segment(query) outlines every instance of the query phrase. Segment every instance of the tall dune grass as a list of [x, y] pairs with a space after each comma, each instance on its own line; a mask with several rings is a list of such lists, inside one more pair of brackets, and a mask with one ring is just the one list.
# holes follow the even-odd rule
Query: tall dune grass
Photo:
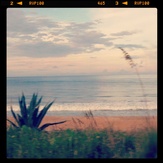
[[149, 109], [148, 107], [147, 98], [146, 96], [144, 84], [140, 76], [140, 75], [137, 65], [132, 58], [131, 55], [127, 54], [129, 53], [125, 51], [122, 47], [117, 47], [123, 52], [125, 60], [129, 63], [130, 67], [134, 69], [138, 79], [142, 93], [144, 99], [143, 100], [144, 104], [144, 108], [147, 112], [146, 121], [146, 123], [148, 123], [150, 127], [150, 123], [151, 123], [149, 118], [147, 117], [151, 116], [149, 114], [148, 108]]
[[132, 57], [127, 53], [129, 52], [127, 52], [121, 47], [118, 48], [123, 52], [125, 60], [128, 61], [128, 62], [132, 69], [133, 68], [134, 69], [139, 81], [142, 92], [142, 94], [144, 98], [144, 101], [143, 99], [145, 106], [145, 108], [143, 109], [148, 109], [148, 107], [146, 95], [144, 85], [142, 79], [141, 79], [139, 71], [137, 65], [133, 60]]

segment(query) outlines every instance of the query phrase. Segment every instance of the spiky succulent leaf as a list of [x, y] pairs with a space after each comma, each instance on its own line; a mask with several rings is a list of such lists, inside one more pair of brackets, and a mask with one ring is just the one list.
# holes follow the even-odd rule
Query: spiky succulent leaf
[[19, 103], [21, 114], [25, 122], [27, 123], [27, 111], [25, 99], [24, 93], [21, 98], [21, 100], [19, 97]]
[[51, 123], [47, 123], [43, 125], [38, 129], [43, 130], [46, 128], [51, 125], [55, 125], [63, 123], [67, 122], [65, 121], [67, 120], [58, 122]]
[[36, 104], [36, 106], [40, 106], [41, 100], [42, 102], [42, 97], [40, 97], [40, 98]]
[[28, 112], [29, 116], [32, 116], [33, 113], [36, 105], [37, 98], [37, 94], [34, 93], [30, 102], [30, 104], [28, 108]]
[[18, 126], [10, 120], [8, 118], [7, 121], [8, 121], [16, 128], [18, 128]]
[[42, 100], [42, 96], [36, 103], [35, 109], [33, 113], [32, 118], [33, 126], [36, 127], [37, 125], [37, 118], [39, 110], [40, 104]]
[[50, 103], [43, 108], [40, 112], [37, 118], [36, 128], [37, 126], [38, 128], [40, 124], [45, 115], [50, 107], [54, 102], [54, 101]]
[[11, 107], [11, 112], [18, 125], [19, 125], [19, 121], [14, 111], [13, 110], [12, 105]]
[[39, 108], [38, 106], [36, 109], [35, 107], [35, 112], [34, 110], [32, 118], [33, 124], [34, 125], [32, 126], [37, 127], [37, 119]]
[[32, 122], [33, 126], [36, 127], [37, 123], [37, 118], [40, 105], [40, 104], [42, 100], [42, 96], [38, 101], [36, 100], [35, 108], [33, 112], [31, 119], [32, 117], [31, 121], [32, 119]]
[[34, 114], [37, 102], [37, 94], [33, 94], [32, 98], [30, 102], [30, 104], [28, 108], [28, 126], [32, 126], [33, 124], [33, 114]]
[[24, 117], [22, 117], [18, 114], [17, 114], [19, 122], [19, 126], [22, 127], [23, 125], [27, 125], [28, 127], [28, 124], [25, 124], [25, 122], [23, 118]]

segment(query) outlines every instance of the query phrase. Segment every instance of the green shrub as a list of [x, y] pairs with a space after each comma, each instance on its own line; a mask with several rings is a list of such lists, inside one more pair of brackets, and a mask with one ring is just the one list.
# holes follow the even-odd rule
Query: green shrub
[[145, 141], [143, 143], [142, 148], [143, 146], [143, 150], [141, 156], [141, 157], [146, 158], [157, 158], [157, 132], [155, 130], [151, 129], [152, 130], [148, 131], [147, 135], [144, 137]]
[[7, 158], [93, 158], [139, 158], [157, 158], [157, 131], [144, 131], [144, 133], [140, 132], [131, 133], [127, 133], [120, 131], [111, 131], [105, 130], [101, 131], [89, 130], [73, 130], [69, 129], [65, 130], [48, 132], [44, 131], [41, 132], [33, 128], [25, 126], [16, 129], [10, 128], [7, 131]]

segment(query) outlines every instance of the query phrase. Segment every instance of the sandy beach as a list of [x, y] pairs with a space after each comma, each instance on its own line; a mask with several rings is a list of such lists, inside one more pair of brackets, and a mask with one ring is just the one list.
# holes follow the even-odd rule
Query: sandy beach
[[[157, 116], [150, 116], [146, 117], [142, 116], [111, 116], [113, 117], [101, 116], [90, 117], [82, 116], [45, 116], [41, 124], [41, 125], [47, 123], [64, 121], [65, 119], [66, 121], [67, 122], [57, 125], [50, 126], [46, 128], [46, 131], [58, 130], [71, 129], [84, 129], [92, 127], [97, 129], [101, 129], [110, 128], [114, 130], [127, 131], [127, 132], [144, 129], [148, 127], [152, 127], [156, 129], [157, 129]], [[12, 117], [8, 117], [8, 119], [13, 120], [13, 118]]]

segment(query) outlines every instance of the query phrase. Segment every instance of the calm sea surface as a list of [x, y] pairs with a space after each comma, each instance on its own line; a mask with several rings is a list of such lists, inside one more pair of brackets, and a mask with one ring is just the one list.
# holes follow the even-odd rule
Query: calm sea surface
[[51, 107], [48, 114], [52, 114], [55, 110], [55, 115], [76, 115], [82, 112], [90, 110], [96, 115], [146, 115], [144, 114], [157, 115], [157, 75], [149, 75], [141, 75], [141, 79], [143, 84], [144, 93], [139, 80], [136, 75], [116, 75], [94, 76], [61, 76], [39, 77], [7, 77], [7, 111], [10, 111], [10, 106], [12, 105], [15, 111], [19, 110], [18, 102], [18, 98], [24, 93], [28, 104], [31, 98], [33, 93], [38, 93], [39, 97], [43, 96], [41, 109], [44, 105], [51, 101], [55, 100], [54, 104]]

